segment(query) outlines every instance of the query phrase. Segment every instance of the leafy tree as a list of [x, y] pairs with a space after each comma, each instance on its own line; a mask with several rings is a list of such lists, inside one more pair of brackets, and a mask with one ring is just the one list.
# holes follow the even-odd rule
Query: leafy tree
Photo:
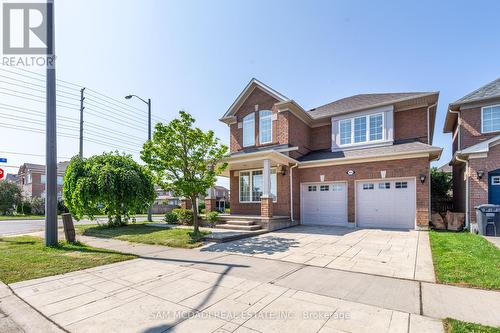
[[106, 153], [88, 158], [72, 157], [65, 174], [63, 191], [66, 205], [75, 218], [79, 221], [85, 214], [92, 220], [96, 214], [103, 213], [107, 215], [110, 226], [126, 224], [133, 215], [145, 212], [153, 202], [156, 196], [151, 173], [143, 166], [134, 161], [130, 155], [121, 155], [117, 152], [114, 153]]
[[226, 146], [222, 144], [212, 131], [203, 132], [201, 129], [193, 127], [195, 120], [191, 115], [181, 110], [178, 117], [166, 125], [158, 123], [152, 138], [144, 146], [141, 156], [155, 176], [157, 183], [165, 190], [172, 190], [178, 195], [189, 198], [192, 204], [194, 230], [196, 234], [199, 230], [199, 223], [196, 205], [196, 198], [201, 194], [205, 194], [209, 188], [215, 184], [217, 176], [227, 167], [227, 163], [220, 163], [228, 150]]
[[21, 189], [17, 184], [9, 182], [3, 179], [0, 183], [0, 214], [5, 215], [9, 214], [13, 211], [15, 206], [21, 202]]
[[432, 198], [437, 200], [450, 199], [450, 193], [452, 185], [452, 179], [450, 174], [439, 170], [435, 166], [431, 170], [431, 190]]

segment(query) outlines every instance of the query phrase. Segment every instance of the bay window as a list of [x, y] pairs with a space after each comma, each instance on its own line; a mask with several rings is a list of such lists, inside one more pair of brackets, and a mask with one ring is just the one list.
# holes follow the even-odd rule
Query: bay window
[[482, 133], [484, 133], [500, 131], [500, 105], [495, 105], [493, 106], [483, 107], [482, 110]]
[[259, 112], [259, 140], [261, 144], [270, 143], [272, 142], [272, 111], [268, 110], [264, 110]]
[[243, 145], [244, 147], [251, 146], [255, 145], [255, 115], [256, 114], [252, 113], [243, 118]]
[[[243, 203], [251, 203], [260, 202], [263, 191], [263, 171], [261, 168], [260, 170], [240, 171], [239, 176], [239, 201]], [[274, 202], [276, 202], [277, 198], [277, 180], [276, 169], [270, 169], [270, 176], [271, 180], [270, 185], [270, 191]]]
[[371, 115], [363, 116], [340, 120], [339, 123], [339, 127], [340, 145], [359, 144], [383, 140], [383, 114], [373, 114]]

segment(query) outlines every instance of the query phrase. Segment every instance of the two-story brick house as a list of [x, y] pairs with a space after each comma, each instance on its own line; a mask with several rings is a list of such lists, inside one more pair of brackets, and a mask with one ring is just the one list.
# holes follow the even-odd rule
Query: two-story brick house
[[467, 223], [476, 223], [475, 207], [485, 203], [500, 204], [500, 144], [500, 95], [500, 78], [470, 93], [449, 105], [445, 121], [444, 133], [452, 133], [452, 149], [453, 157], [450, 163], [453, 168], [453, 187], [454, 207], [456, 211], [465, 213]]
[[[45, 198], [45, 188], [46, 184], [45, 165], [29, 163], [25, 163], [19, 167], [17, 181], [23, 193], [23, 197], [27, 198], [40, 197]], [[59, 162], [57, 166], [57, 191], [58, 199], [62, 197], [63, 180], [66, 169], [70, 161], [65, 161], [63, 162]]]
[[299, 104], [253, 78], [220, 120], [230, 127], [230, 155], [225, 176], [230, 177], [231, 205], [231, 214], [251, 215], [263, 218], [288, 217], [294, 223], [365, 227], [413, 228], [427, 228], [429, 221], [429, 169], [430, 161], [439, 158], [442, 150], [431, 145], [438, 97], [438, 92], [366, 94], [352, 96], [306, 111]]

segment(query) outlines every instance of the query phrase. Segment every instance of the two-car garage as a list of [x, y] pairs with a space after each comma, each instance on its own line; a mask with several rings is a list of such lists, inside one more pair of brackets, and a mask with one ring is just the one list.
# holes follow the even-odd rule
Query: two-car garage
[[[415, 178], [404, 178], [402, 179], [388, 179], [356, 181], [354, 185], [355, 191], [355, 214], [356, 226], [371, 228], [391, 228], [414, 229], [416, 214], [416, 197]], [[322, 182], [320, 183], [304, 183], [301, 187], [301, 218], [302, 224], [311, 224], [341, 226], [347, 226], [348, 216], [348, 189], [347, 182]]]

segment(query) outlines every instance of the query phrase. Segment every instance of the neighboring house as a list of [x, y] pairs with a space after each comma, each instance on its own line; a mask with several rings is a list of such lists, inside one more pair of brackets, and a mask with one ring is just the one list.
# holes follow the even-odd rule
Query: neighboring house
[[430, 192], [429, 179], [430, 161], [440, 158], [442, 149], [432, 146], [438, 92], [363, 94], [349, 97], [306, 111], [298, 103], [253, 78], [220, 120], [230, 127], [230, 157], [226, 160], [229, 164], [224, 175], [230, 177], [231, 214], [260, 215], [260, 219], [285, 216], [296, 223], [346, 226], [403, 228], [427, 228], [430, 220], [429, 208]]
[[[21, 187], [24, 198], [45, 197], [45, 188], [46, 182], [45, 165], [25, 163], [19, 168], [18, 175], [18, 183]], [[64, 174], [69, 163], [69, 161], [66, 161], [57, 163], [57, 195], [59, 199], [62, 198], [62, 191]]]
[[452, 173], [452, 166], [448, 163], [445, 164], [441, 166], [442, 167], [437, 168], [437, 170], [451, 175]]
[[6, 176], [5, 180], [9, 182], [16, 183], [18, 183], [18, 175], [16, 174], [12, 174], [8, 173]]
[[[226, 187], [216, 185], [212, 188], [215, 199], [215, 202], [216, 210], [223, 212], [226, 207], [229, 207], [229, 202], [230, 198], [229, 191]], [[207, 193], [208, 196], [211, 193]]]
[[157, 196], [154, 204], [158, 205], [162, 205], [179, 206], [180, 202], [179, 197], [175, 196], [175, 194], [171, 191], [166, 191], [161, 188], [162, 187], [156, 186], [155, 187], [156, 194]]
[[475, 223], [476, 219], [474, 207], [485, 203], [500, 204], [500, 78], [474, 91], [449, 105], [444, 127], [444, 133], [453, 133], [452, 154], [454, 206], [455, 211], [466, 213], [466, 224], [470, 222]]

